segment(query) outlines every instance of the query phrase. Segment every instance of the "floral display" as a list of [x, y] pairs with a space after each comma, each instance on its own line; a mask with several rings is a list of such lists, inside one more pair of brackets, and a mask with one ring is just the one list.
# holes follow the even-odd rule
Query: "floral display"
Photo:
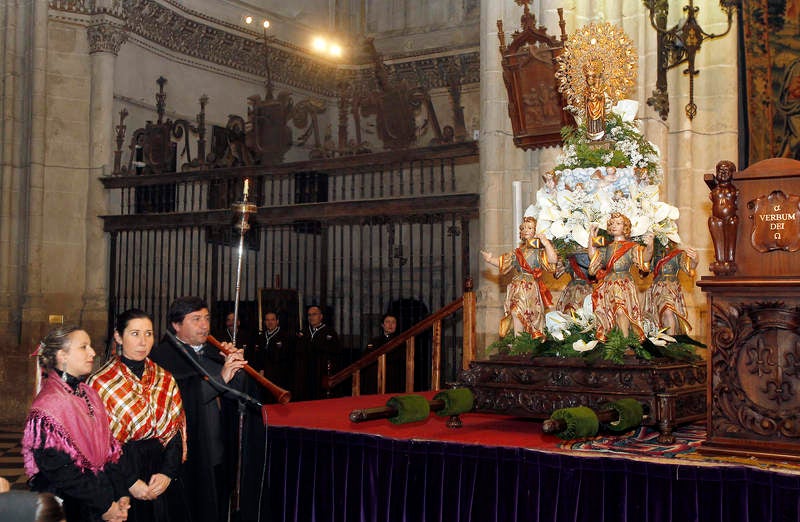
[[547, 177], [547, 184], [537, 192], [535, 203], [528, 208], [525, 215], [537, 218], [538, 230], [554, 242], [560, 254], [564, 255], [584, 249], [588, 245], [590, 225], [597, 224], [602, 230], [612, 212], [621, 212], [632, 221], [632, 239], [637, 240], [650, 231], [663, 246], [670, 241], [680, 242], [676, 221], [679, 216], [679, 209], [659, 200], [659, 186], [661, 179], [658, 148], [645, 139], [634, 120], [637, 103], [630, 100], [622, 100], [612, 110], [607, 120], [606, 135], [609, 140], [598, 144], [587, 139], [584, 125], [564, 130], [565, 144], [557, 166]]
[[[502, 337], [487, 348], [504, 355], [573, 357], [620, 362], [631, 356], [643, 359], [666, 357], [679, 360], [696, 360], [695, 347], [704, 345], [677, 331], [656, 312], [642, 313], [637, 285], [632, 274], [634, 266], [644, 278], [649, 271], [657, 274], [679, 249], [678, 208], [660, 200], [659, 186], [662, 181], [659, 148], [645, 138], [637, 118], [638, 102], [626, 99], [635, 84], [638, 55], [625, 31], [609, 23], [588, 24], [569, 36], [559, 57], [556, 79], [577, 126], [562, 128], [563, 147], [556, 166], [544, 175], [544, 184], [523, 216], [536, 224], [534, 234], [556, 251], [555, 275], [570, 273], [573, 292], [564, 291], [557, 310], [548, 310], [550, 305], [540, 300], [539, 318], [544, 311], [544, 332], [499, 330]], [[534, 279], [547, 290], [538, 272], [529, 267], [518, 275], [529, 287]], [[522, 258], [524, 253], [518, 248], [515, 257]], [[590, 285], [591, 293], [587, 296], [584, 287]]]
[[695, 349], [705, 345], [685, 335], [673, 337], [666, 334], [652, 321], [646, 319], [643, 324], [647, 339], [641, 342], [633, 337], [624, 337], [617, 329], [610, 331], [606, 341], [602, 343], [595, 338], [595, 316], [593, 312], [591, 295], [584, 299], [583, 307], [570, 314], [554, 311], [548, 312], [545, 316], [547, 337], [535, 338], [526, 333], [515, 336], [513, 332], [489, 346], [489, 350], [509, 355], [565, 357], [578, 357], [588, 360], [605, 360], [622, 363], [629, 352], [639, 358], [647, 360], [659, 357], [666, 357], [674, 360], [695, 361], [699, 359]]
[[[660, 200], [659, 188], [662, 178], [658, 148], [644, 137], [635, 118], [638, 105], [635, 101], [622, 100], [611, 108], [606, 118], [605, 139], [599, 142], [590, 139], [578, 113], [576, 128], [564, 128], [564, 146], [556, 167], [545, 176], [545, 184], [536, 194], [536, 200], [524, 213], [537, 221], [537, 233], [542, 233], [551, 240], [562, 260], [573, 254], [586, 252], [590, 239], [590, 228], [596, 224], [603, 233], [612, 213], [619, 212], [631, 220], [630, 240], [642, 242], [645, 234], [652, 233], [662, 249], [671, 243], [680, 243], [677, 224], [679, 209]], [[697, 360], [695, 348], [703, 345], [687, 336], [669, 336], [650, 319], [643, 320], [645, 338], [642, 342], [634, 336], [626, 337], [617, 329], [612, 330], [604, 343], [595, 338], [596, 324], [591, 294], [580, 308], [569, 313], [551, 311], [545, 314], [545, 337], [535, 338], [525, 333], [508, 335], [492, 344], [488, 349], [509, 355], [579, 357], [589, 360], [608, 360], [622, 363], [626, 355], [632, 354], [639, 358], [667, 357], [678, 360]]]

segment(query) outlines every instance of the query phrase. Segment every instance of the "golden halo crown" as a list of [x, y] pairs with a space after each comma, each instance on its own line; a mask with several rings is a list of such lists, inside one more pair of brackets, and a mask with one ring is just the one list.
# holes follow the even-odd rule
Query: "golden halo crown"
[[638, 71], [638, 57], [631, 40], [619, 27], [607, 22], [602, 24], [591, 24], [581, 27], [568, 37], [563, 52], [558, 58], [559, 67], [556, 73], [559, 89], [567, 99], [568, 103], [582, 115], [585, 109], [588, 86], [585, 78], [590, 72], [602, 77], [603, 89], [611, 105], [629, 96], [636, 82]]

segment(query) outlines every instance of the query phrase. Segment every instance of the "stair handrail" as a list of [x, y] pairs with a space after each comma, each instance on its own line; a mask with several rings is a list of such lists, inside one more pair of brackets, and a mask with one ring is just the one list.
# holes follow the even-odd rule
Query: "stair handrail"
[[[476, 300], [471, 276], [465, 282], [463, 295], [425, 318], [387, 343], [368, 353], [341, 370], [330, 376], [322, 376], [322, 387], [329, 390], [352, 376], [357, 372], [377, 362], [380, 357], [393, 351], [422, 332], [432, 328], [437, 323], [461, 309], [465, 310], [463, 320], [463, 343], [462, 366], [465, 370], [475, 356], [475, 326]], [[434, 387], [439, 383], [433, 383]]]

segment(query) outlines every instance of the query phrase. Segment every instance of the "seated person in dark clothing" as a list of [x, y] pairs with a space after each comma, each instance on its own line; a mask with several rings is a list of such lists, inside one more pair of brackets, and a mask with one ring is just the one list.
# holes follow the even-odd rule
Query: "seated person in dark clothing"
[[[401, 392], [405, 390], [405, 349], [402, 345], [387, 355], [386, 360], [385, 393]], [[386, 344], [397, 336], [397, 318], [393, 315], [387, 313], [382, 317], [381, 328], [381, 334], [371, 339], [364, 354], [370, 352]], [[361, 394], [378, 393], [377, 380], [377, 363], [366, 368], [362, 371], [361, 388]]]
[[263, 375], [275, 384], [294, 393], [295, 381], [294, 367], [295, 363], [295, 337], [280, 326], [278, 315], [274, 311], [269, 311], [264, 314], [264, 330], [258, 343], [261, 360], [257, 368], [262, 369]]
[[[342, 351], [338, 335], [333, 328], [325, 324], [322, 309], [315, 304], [307, 308], [307, 323], [298, 334], [298, 344], [296, 364], [296, 372], [297, 378], [296, 387], [297, 395], [296, 400], [310, 400], [321, 399], [329, 396], [326, 390], [322, 388], [322, 376], [331, 375], [342, 368]], [[332, 394], [341, 394], [341, 390], [335, 390]]]

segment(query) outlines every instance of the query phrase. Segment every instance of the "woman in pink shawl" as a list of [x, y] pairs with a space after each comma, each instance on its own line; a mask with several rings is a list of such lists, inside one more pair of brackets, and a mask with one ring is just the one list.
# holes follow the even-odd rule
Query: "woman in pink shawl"
[[104, 406], [97, 393], [83, 382], [92, 370], [95, 353], [91, 346], [88, 333], [76, 327], [60, 327], [51, 331], [39, 345], [38, 359], [44, 376], [41, 390], [34, 400], [26, 422], [22, 445], [24, 464], [33, 490], [51, 492], [62, 498], [67, 522], [122, 521], [126, 520], [129, 503], [125, 474], [118, 463], [121, 452], [119, 443], [112, 436]]

